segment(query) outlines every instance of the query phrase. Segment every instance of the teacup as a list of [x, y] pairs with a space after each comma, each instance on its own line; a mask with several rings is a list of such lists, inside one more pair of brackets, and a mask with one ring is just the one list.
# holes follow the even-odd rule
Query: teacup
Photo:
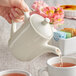
[[15, 75], [20, 76], [30, 76], [32, 75], [28, 72], [19, 70], [4, 70], [6, 71], [1, 71], [0, 74], [0, 76], [12, 76], [14, 75], [17, 76]]
[[[39, 76], [42, 76], [42, 74], [45, 70], [46, 71], [48, 72], [48, 76], [76, 76], [76, 65], [73, 65], [69, 67], [70, 66], [62, 67], [58, 67], [53, 65], [61, 62], [60, 61], [59, 57], [52, 57], [54, 58], [50, 58], [47, 62], [47, 67], [45, 67], [39, 70]], [[76, 58], [72, 57], [66, 57], [68, 56], [64, 57], [66, 56], [62, 57], [63, 63], [69, 63], [76, 64]]]

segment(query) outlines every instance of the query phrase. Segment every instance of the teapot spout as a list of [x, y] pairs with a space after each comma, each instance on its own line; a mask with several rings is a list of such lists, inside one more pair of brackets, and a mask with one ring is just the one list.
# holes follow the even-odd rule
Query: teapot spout
[[51, 52], [55, 54], [60, 55], [62, 54], [60, 49], [57, 47], [47, 44], [46, 43], [45, 51], [48, 52], [46, 51]]

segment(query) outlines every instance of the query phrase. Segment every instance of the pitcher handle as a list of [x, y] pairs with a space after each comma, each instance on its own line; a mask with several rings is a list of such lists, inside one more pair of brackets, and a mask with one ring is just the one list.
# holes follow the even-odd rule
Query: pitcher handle
[[[17, 30], [17, 23], [13, 21], [12, 20], [11, 32], [11, 38], [13, 35]], [[27, 22], [29, 18], [30, 17], [29, 12], [24, 12], [24, 17], [25, 15], [24, 23], [26, 21]]]
[[17, 29], [16, 26], [16, 22], [12, 21], [11, 32], [11, 36], [15, 33]]

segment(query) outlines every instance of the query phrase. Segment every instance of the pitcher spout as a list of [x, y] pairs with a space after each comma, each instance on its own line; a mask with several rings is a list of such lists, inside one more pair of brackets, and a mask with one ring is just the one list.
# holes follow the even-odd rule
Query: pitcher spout
[[60, 55], [62, 54], [60, 49], [57, 47], [47, 44], [45, 46], [45, 51], [47, 52], [51, 52], [55, 54]]

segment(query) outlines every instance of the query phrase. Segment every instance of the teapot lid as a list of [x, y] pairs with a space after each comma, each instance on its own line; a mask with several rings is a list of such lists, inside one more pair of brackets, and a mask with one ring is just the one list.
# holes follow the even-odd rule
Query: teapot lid
[[47, 18], [45, 18], [37, 14], [33, 14], [32, 16], [31, 14], [30, 21], [30, 22], [35, 31], [40, 35], [45, 38], [50, 39], [53, 35], [52, 29], [50, 23], [49, 25], [50, 20]]

